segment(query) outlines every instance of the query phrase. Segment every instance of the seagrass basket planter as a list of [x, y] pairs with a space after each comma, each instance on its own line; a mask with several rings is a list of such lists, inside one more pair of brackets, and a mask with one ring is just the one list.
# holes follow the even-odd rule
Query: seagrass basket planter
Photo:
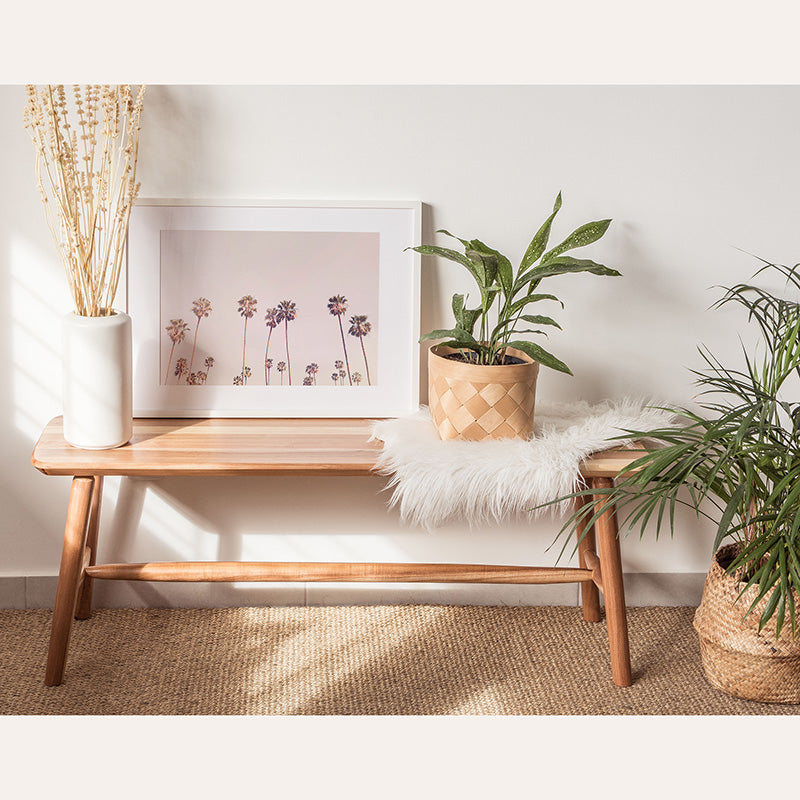
[[507, 348], [507, 354], [522, 362], [497, 366], [483, 366], [446, 358], [457, 350], [441, 345], [431, 347], [428, 355], [429, 405], [431, 415], [441, 440], [458, 439], [476, 441], [488, 439], [530, 438], [533, 432], [536, 384], [540, 365], [526, 354], [513, 348]]
[[739, 544], [731, 544], [718, 549], [706, 579], [701, 603], [695, 614], [693, 625], [699, 636], [702, 662], [707, 679], [715, 688], [736, 697], [768, 703], [800, 703], [800, 636], [792, 638], [788, 614], [780, 639], [776, 639], [775, 617], [759, 632], [758, 627], [759, 618], [769, 599], [768, 594], [745, 619], [745, 614], [758, 593], [757, 585], [750, 587], [740, 596], [744, 583], [740, 571], [729, 575], [725, 570], [739, 551]]

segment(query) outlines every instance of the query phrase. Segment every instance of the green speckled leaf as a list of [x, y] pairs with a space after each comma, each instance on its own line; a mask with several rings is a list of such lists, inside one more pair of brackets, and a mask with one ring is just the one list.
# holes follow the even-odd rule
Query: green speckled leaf
[[612, 220], [608, 219], [586, 223], [573, 231], [562, 243], [545, 254], [542, 259], [542, 264], [544, 265], [557, 256], [569, 250], [588, 245], [600, 239], [609, 227]]
[[571, 370], [564, 363], [547, 351], [535, 343], [524, 341], [513, 341], [508, 343], [508, 346], [522, 351], [541, 364], [560, 372], [572, 375]]
[[562, 204], [561, 192], [559, 192], [555, 202], [553, 210], [551, 214], [543, 224], [533, 238], [524, 256], [520, 265], [520, 270], [526, 269], [538, 260], [545, 250], [549, 239], [552, 223]]
[[519, 279], [522, 284], [533, 282], [537, 284], [543, 278], [557, 275], [586, 272], [598, 275], [611, 276], [618, 276], [622, 274], [616, 270], [587, 259], [577, 259], [566, 256], [561, 256], [545, 264], [540, 265], [531, 269]]

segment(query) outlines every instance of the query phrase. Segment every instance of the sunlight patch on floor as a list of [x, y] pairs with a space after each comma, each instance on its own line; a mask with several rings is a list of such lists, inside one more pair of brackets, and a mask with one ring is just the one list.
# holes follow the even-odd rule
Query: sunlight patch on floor
[[[270, 692], [277, 713], [290, 715], [304, 712], [318, 701], [323, 703], [326, 695], [341, 694], [348, 683], [361, 682], [373, 667], [397, 657], [392, 653], [403, 648], [411, 640], [423, 641], [437, 622], [437, 610], [407, 626], [385, 625], [379, 638], [374, 636], [375, 625], [380, 625], [379, 619], [367, 627], [352, 624], [352, 620], [344, 608], [328, 626], [312, 625], [305, 626], [271, 651], [265, 661], [253, 671], [252, 680], [256, 692]], [[251, 642], [254, 651], [263, 648], [263, 634], [253, 631]], [[276, 667], [283, 665], [283, 674], [276, 675]]]

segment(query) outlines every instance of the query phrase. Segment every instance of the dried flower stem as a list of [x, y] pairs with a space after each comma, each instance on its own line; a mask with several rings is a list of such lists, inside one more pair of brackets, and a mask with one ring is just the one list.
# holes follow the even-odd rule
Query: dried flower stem
[[140, 86], [135, 96], [130, 85], [73, 87], [73, 109], [69, 109], [64, 85], [46, 86], [42, 90], [28, 84], [24, 123], [31, 136], [36, 153], [35, 172], [48, 223], [62, 261], [77, 315], [102, 316], [111, 314], [121, 273], [130, 213], [140, 188], [136, 180], [140, 123], [145, 88]]

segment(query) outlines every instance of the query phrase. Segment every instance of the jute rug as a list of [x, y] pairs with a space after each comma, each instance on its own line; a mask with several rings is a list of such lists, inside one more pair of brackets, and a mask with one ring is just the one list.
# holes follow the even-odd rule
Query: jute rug
[[696, 634], [691, 627], [693, 608], [629, 608], [634, 686], [623, 690], [611, 682], [605, 623], [585, 623], [578, 608], [558, 607], [401, 606], [208, 609], [98, 609], [92, 619], [75, 624], [63, 686], [47, 688], [43, 683], [51, 611], [0, 611], [0, 710], [7, 715], [789, 715], [800, 713], [800, 706], [770, 705], [735, 699], [712, 688], [703, 677]]

